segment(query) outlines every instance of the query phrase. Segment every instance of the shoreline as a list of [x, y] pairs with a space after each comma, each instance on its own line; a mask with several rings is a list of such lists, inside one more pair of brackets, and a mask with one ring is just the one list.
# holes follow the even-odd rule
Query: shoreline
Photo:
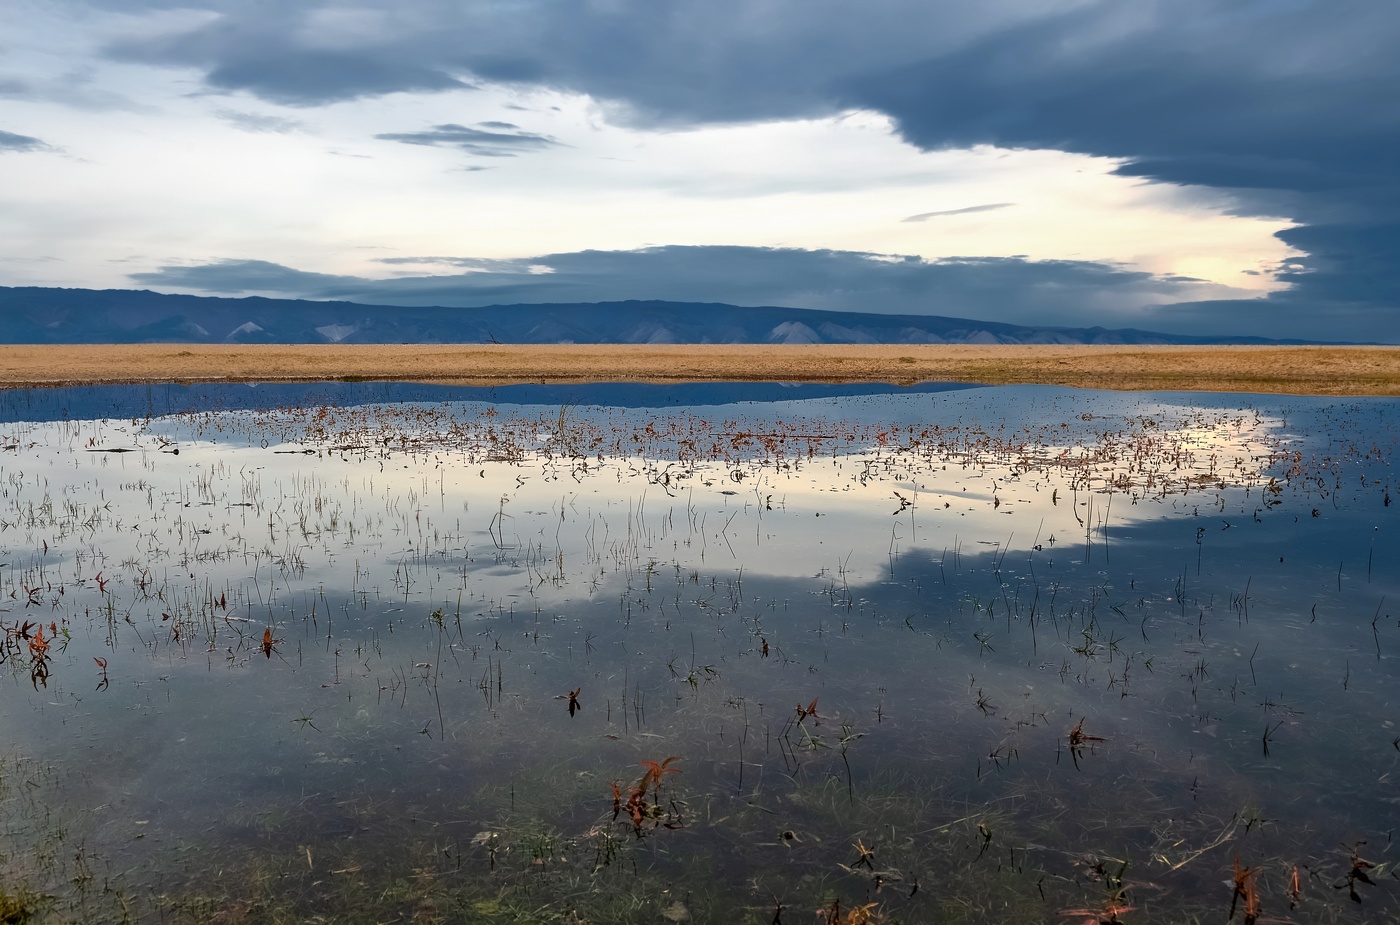
[[955, 382], [988, 385], [1035, 384], [1129, 391], [1194, 391], [1347, 396], [1400, 396], [1400, 346], [902, 345], [289, 345], [106, 344], [100, 345], [0, 345], [0, 390], [112, 384], [362, 381], [400, 381], [455, 385], [558, 384], [633, 382], [768, 381], [910, 385], [925, 382]]

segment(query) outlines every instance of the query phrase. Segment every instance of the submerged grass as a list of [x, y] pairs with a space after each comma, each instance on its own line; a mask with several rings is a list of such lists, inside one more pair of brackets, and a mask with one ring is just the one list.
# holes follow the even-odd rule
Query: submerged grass
[[[1096, 402], [1035, 411], [1022, 426], [977, 419], [904, 422], [799, 415], [759, 421], [716, 415], [445, 407], [315, 409], [11, 427], [0, 469], [0, 656], [4, 733], [25, 753], [0, 770], [0, 873], [19, 914], [70, 920], [624, 922], [982, 922], [1217, 920], [1235, 914], [1324, 922], [1352, 909], [1379, 922], [1397, 909], [1384, 780], [1400, 752], [1378, 702], [1391, 682], [1393, 574], [1370, 566], [1395, 550], [1386, 516], [1394, 430], [1345, 422], [1318, 442], [1297, 438], [1297, 412], [1258, 409], [1113, 411]], [[1308, 536], [1322, 538], [1326, 562], [1304, 555]]]

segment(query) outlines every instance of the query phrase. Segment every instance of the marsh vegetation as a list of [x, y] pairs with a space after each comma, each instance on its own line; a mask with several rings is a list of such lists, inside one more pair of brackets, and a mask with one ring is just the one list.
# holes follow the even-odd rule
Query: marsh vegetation
[[1394, 401], [1123, 394], [1012, 388], [703, 406], [520, 405], [488, 400], [286, 407], [0, 424], [0, 920], [642, 922], [903, 922], [1392, 921], [1400, 910], [1395, 861], [1400, 559], [1391, 471], [1400, 435]]

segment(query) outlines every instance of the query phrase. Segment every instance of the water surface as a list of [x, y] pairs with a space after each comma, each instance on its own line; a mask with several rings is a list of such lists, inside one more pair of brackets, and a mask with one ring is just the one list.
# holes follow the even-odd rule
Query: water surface
[[338, 920], [798, 922], [823, 909], [826, 921], [1172, 921], [1241, 919], [1391, 921], [1400, 909], [1393, 873], [1400, 573], [1391, 475], [1398, 437], [1396, 401], [1087, 392], [1045, 388], [784, 391], [752, 403], [721, 387], [416, 391], [376, 383], [331, 387], [5, 392], [0, 437], [0, 623], [5, 629], [0, 697], [0, 849], [7, 892], [54, 920], [277, 921], [321, 915]]

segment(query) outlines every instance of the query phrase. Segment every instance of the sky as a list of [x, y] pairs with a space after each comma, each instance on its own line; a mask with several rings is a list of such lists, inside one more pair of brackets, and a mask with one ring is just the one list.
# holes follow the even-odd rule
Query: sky
[[1162, 0], [402, 0], [347, 3], [318, 0], [6, 0], [0, 7], [0, 285], [136, 288], [207, 295], [256, 295], [414, 305], [659, 299], [938, 315], [1037, 325], [1132, 327], [1169, 332], [1400, 342], [1400, 7], [1371, 0]]

